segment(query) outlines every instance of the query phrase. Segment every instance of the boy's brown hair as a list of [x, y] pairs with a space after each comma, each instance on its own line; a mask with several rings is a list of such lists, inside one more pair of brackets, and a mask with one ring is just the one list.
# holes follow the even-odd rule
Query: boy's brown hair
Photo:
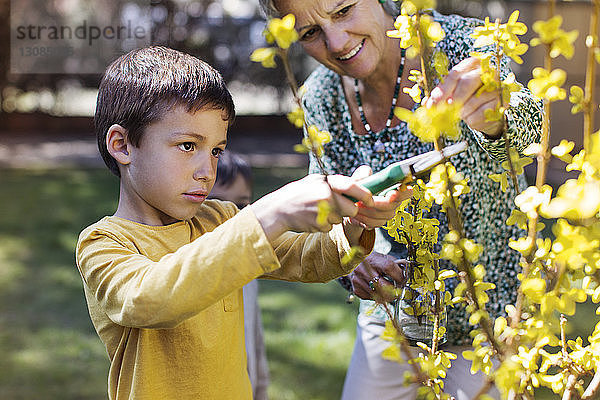
[[94, 120], [96, 136], [100, 153], [106, 165], [116, 176], [120, 176], [117, 162], [108, 152], [106, 144], [106, 136], [109, 128], [114, 124], [118, 124], [127, 130], [128, 140], [135, 146], [139, 146], [147, 126], [159, 120], [173, 107], [178, 105], [186, 107], [188, 112], [195, 112], [204, 108], [223, 110], [223, 118], [231, 124], [236, 114], [232, 98], [220, 73], [209, 65], [193, 56], [171, 49], [160, 46], [153, 46], [134, 50], [118, 58], [109, 65], [100, 83]]

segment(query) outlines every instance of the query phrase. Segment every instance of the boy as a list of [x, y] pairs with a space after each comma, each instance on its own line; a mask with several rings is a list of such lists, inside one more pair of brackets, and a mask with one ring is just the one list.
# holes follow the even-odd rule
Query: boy
[[[245, 366], [241, 287], [258, 276], [299, 281], [326, 281], [349, 272], [356, 265], [342, 265], [341, 258], [351, 245], [362, 244], [368, 254], [372, 247], [372, 231], [362, 230], [381, 225], [392, 216], [402, 197], [374, 198], [351, 177], [329, 176], [329, 187], [320, 176], [312, 175], [287, 185], [239, 211], [232, 203], [206, 199], [214, 183], [218, 158], [225, 148], [228, 128], [235, 114], [231, 96], [218, 72], [194, 57], [164, 47], [151, 47], [132, 51], [113, 62], [107, 69], [100, 85], [95, 118], [99, 149], [106, 164], [120, 179], [119, 201], [115, 214], [104, 218], [81, 232], [76, 249], [76, 262], [82, 278], [90, 316], [98, 334], [105, 345], [111, 362], [108, 389], [110, 399], [251, 399], [251, 388]], [[326, 200], [333, 209], [324, 225], [316, 224], [317, 204]], [[346, 194], [362, 201], [356, 204], [341, 195]], [[287, 231], [316, 232], [300, 234]]]
[[[258, 280], [252, 280], [243, 287], [244, 332], [247, 358], [247, 368], [252, 388], [254, 400], [268, 400], [267, 392], [269, 381], [269, 374], [264, 342], [263, 329], [260, 309], [258, 303]], [[237, 154], [230, 151], [227, 151], [220, 156], [217, 168], [216, 180], [208, 198], [211, 198], [233, 202], [240, 210], [252, 202], [252, 170], [249, 164]]]

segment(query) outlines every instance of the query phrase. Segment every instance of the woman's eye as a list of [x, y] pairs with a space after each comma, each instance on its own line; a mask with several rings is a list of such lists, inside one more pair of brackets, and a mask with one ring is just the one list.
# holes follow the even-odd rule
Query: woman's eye
[[343, 8], [336, 12], [336, 16], [340, 17], [346, 15], [349, 11], [351, 9], [352, 5], [350, 5], [343, 7]]
[[219, 157], [223, 154], [224, 150], [219, 148], [216, 148], [212, 150], [212, 154], [213, 156], [218, 158]]
[[314, 27], [308, 30], [301, 35], [301, 40], [309, 40], [313, 37], [314, 37], [317, 31], [317, 29], [318, 28]]
[[187, 152], [193, 151], [195, 147], [194, 143], [190, 142], [186, 142], [178, 145], [179, 148], [184, 151]]

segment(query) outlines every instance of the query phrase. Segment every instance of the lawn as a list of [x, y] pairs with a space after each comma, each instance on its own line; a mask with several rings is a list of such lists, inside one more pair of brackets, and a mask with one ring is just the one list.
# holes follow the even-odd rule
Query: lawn
[[[119, 182], [103, 169], [59, 170], [0, 170], [0, 316], [0, 399], [18, 400], [23, 399], [105, 399], [108, 362], [104, 348], [95, 333], [88, 317], [80, 278], [74, 264], [73, 252], [79, 230], [115, 210]], [[280, 282], [260, 281], [260, 287], [267, 348], [272, 380], [270, 394], [272, 399], [338, 399], [353, 343], [356, 307], [345, 304], [345, 292], [335, 283], [310, 285]], [[305, 170], [280, 168], [276, 170], [255, 169], [256, 196], [261, 195], [293, 179], [303, 176]]]
[[[89, 321], [80, 278], [74, 265], [73, 253], [78, 233], [84, 227], [115, 210], [119, 182], [103, 169], [58, 170], [0, 170], [0, 313], [0, 399], [16, 400], [25, 399], [71, 400], [106, 399], [107, 356]], [[339, 398], [346, 368], [350, 358], [355, 334], [356, 305], [345, 304], [345, 291], [335, 282], [313, 285], [267, 281], [260, 281], [260, 296], [271, 377], [270, 396], [273, 400], [330, 400]], [[280, 168], [276, 170], [255, 169], [256, 197], [291, 180], [303, 176], [305, 170]], [[595, 306], [587, 305], [580, 309], [572, 325], [577, 332], [589, 332]]]

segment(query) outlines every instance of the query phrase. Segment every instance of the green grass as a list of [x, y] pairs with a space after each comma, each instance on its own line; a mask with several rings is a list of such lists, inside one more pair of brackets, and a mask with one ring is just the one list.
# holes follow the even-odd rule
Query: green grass
[[336, 281], [325, 284], [308, 284], [271, 281], [260, 281], [260, 303], [265, 332], [265, 340], [272, 382], [269, 388], [270, 398], [280, 400], [312, 399], [317, 400], [326, 400], [340, 398], [346, 368], [349, 362], [355, 337], [356, 306], [345, 304], [346, 293]]
[[79, 230], [114, 209], [117, 192], [116, 180], [102, 170], [61, 170], [41, 171], [1, 170], [0, 175], [0, 270], [0, 353], [0, 399], [105, 399], [108, 362], [104, 348], [94, 331], [88, 317], [80, 278], [74, 265], [74, 248]]

